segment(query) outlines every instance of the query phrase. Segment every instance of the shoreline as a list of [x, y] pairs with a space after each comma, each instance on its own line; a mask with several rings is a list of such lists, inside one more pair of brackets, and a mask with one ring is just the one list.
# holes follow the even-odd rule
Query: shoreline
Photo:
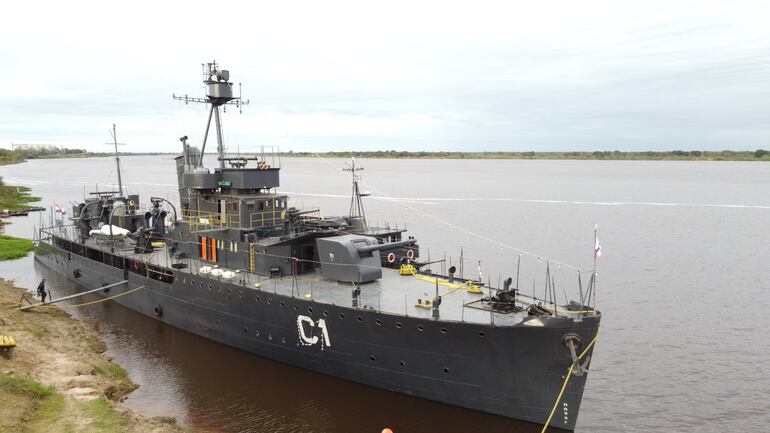
[[22, 312], [17, 307], [22, 296], [32, 299], [32, 294], [0, 277], [0, 335], [12, 335], [17, 344], [9, 357], [0, 355], [0, 398], [9, 409], [0, 419], [0, 431], [40, 432], [44, 433], [66, 431], [111, 432], [115, 431], [134, 432], [175, 433], [191, 431], [178, 425], [173, 417], [145, 417], [119, 404], [138, 386], [129, 379], [125, 370], [105, 355], [106, 346], [92, 326], [72, 317], [61, 308], [51, 307]]
[[[334, 158], [399, 159], [436, 159], [459, 160], [547, 160], [592, 161], [727, 161], [770, 162], [770, 151], [762, 149], [752, 151], [734, 151], [730, 150], [716, 151], [631, 151], [627, 152], [611, 151], [540, 152], [530, 151], [511, 152], [505, 151], [478, 152], [448, 151], [370, 151], [354, 152], [346, 151], [316, 152], [292, 151], [276, 153], [276, 156], [290, 158], [310, 158], [315, 157]], [[15, 164], [26, 162], [31, 159], [74, 159], [108, 157], [114, 157], [114, 154], [99, 152], [88, 152], [80, 154], [51, 154], [10, 161], [0, 161], [0, 165]], [[120, 156], [177, 156], [177, 152], [121, 152]], [[243, 152], [244, 155], [257, 154], [257, 150]]]

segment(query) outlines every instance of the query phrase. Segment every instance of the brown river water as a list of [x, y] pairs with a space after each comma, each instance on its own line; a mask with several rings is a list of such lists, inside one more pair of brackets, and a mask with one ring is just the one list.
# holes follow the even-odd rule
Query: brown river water
[[[578, 421], [577, 432], [765, 432], [770, 424], [770, 314], [770, 164], [749, 162], [441, 160], [363, 160], [363, 189], [374, 191], [364, 202], [369, 223], [405, 224], [421, 244], [423, 254], [457, 256], [463, 247], [467, 272], [481, 262], [485, 277], [497, 280], [515, 274], [518, 252], [510, 247], [536, 254], [522, 256], [522, 291], [541, 290], [546, 259], [591, 268], [594, 224], [598, 224], [603, 256], [599, 259], [598, 305], [604, 316]], [[208, 432], [377, 432], [387, 426], [401, 432], [540, 432], [539, 426], [405, 396], [324, 376], [266, 360], [174, 329], [108, 301], [72, 313], [99, 329], [111, 355], [140, 386], [124, 403], [143, 414], [173, 416], [186, 425]], [[45, 206], [80, 200], [86, 192], [114, 187], [116, 176], [113, 160], [105, 158], [66, 160], [39, 160], [0, 168], [6, 182], [30, 186]], [[323, 215], [345, 215], [349, 209], [350, 178], [340, 171], [345, 161], [337, 159], [283, 158], [280, 191], [288, 193], [297, 207], [320, 207]], [[161, 196], [177, 202], [175, 170], [170, 156], [123, 156], [123, 177], [130, 193]], [[78, 287], [37, 264], [30, 258], [0, 263], [0, 275], [31, 289], [45, 276], [55, 295], [77, 291]], [[12, 219], [8, 234], [30, 237], [47, 213]], [[574, 270], [553, 264], [551, 270], [572, 299], [577, 277]]]

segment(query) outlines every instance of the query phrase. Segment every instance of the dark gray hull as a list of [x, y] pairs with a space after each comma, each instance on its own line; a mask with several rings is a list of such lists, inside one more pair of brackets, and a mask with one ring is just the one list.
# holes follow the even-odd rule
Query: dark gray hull
[[[253, 289], [196, 275], [180, 273], [174, 284], [168, 284], [76, 255], [41, 241], [35, 252], [38, 261], [89, 290], [127, 278], [130, 284], [110, 289], [104, 296], [114, 296], [141, 285], [145, 288], [113, 300], [131, 309], [188, 332], [261, 356], [321, 373], [405, 394], [517, 419], [540, 423], [545, 422], [571, 363], [570, 355], [562, 344], [563, 335], [577, 333], [585, 344], [591, 341], [598, 328], [600, 316], [577, 322], [570, 319], [545, 317], [540, 320], [541, 326], [503, 326], [422, 319], [327, 304]], [[572, 377], [551, 423], [555, 427], [573, 431], [579, 410], [586, 377]], [[325, 321], [330, 344], [303, 345], [298, 326], [298, 314]], [[309, 332], [322, 339], [320, 328], [313, 326]]]

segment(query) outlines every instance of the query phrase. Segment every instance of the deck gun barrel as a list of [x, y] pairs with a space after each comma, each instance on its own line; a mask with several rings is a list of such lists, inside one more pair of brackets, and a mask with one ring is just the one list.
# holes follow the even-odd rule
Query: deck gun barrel
[[417, 241], [414, 239], [409, 239], [409, 240], [387, 243], [373, 245], [363, 246], [356, 246], [359, 253], [367, 253], [381, 250], [385, 249], [389, 249], [416, 244]]

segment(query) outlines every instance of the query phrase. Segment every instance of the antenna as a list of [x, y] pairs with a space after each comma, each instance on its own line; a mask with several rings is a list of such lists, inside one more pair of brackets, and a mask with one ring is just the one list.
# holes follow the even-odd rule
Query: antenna
[[113, 139], [113, 143], [104, 143], [107, 145], [114, 145], [115, 157], [117, 167], [117, 171], [119, 191], [119, 194], [122, 198], [123, 194], [120, 161], [119, 154], [117, 146], [122, 145], [126, 145], [126, 143], [118, 143], [116, 136], [116, 126], [113, 122], [113, 128], [109, 131]]
[[197, 98], [193, 97], [172, 95], [173, 99], [183, 101], [187, 104], [190, 102], [209, 104], [211, 105], [201, 150], [200, 157], [196, 164], [198, 166], [202, 166], [203, 157], [205, 152], [205, 148], [211, 123], [212, 115], [215, 119], [215, 125], [216, 129], [218, 160], [220, 164], [220, 168], [225, 168], [225, 150], [219, 106], [224, 107], [228, 105], [235, 105], [242, 114], [241, 106], [249, 104], [249, 100], [241, 100], [241, 86], [239, 82], [239, 96], [235, 97], [232, 90], [233, 83], [229, 82], [230, 74], [228, 70], [220, 69], [216, 61], [202, 64], [203, 81], [207, 88], [207, 93], [206, 98]]
[[347, 168], [343, 168], [343, 171], [347, 171], [351, 172], [352, 180], [352, 194], [349, 215], [350, 222], [354, 229], [364, 232], [367, 230], [367, 225], [361, 197], [369, 194], [362, 194], [359, 189], [358, 182], [361, 176], [356, 173], [364, 170], [363, 167], [356, 167], [355, 157], [351, 157], [351, 164], [346, 164]]

